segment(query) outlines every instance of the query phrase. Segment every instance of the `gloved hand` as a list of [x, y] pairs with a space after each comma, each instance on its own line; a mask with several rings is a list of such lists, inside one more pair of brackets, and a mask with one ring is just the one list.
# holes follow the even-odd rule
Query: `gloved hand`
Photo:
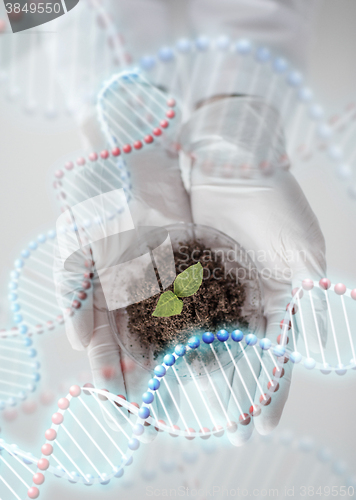
[[[176, 135], [174, 123], [170, 124], [165, 140], [159, 145], [154, 144], [126, 158], [132, 179], [132, 198], [129, 204], [130, 217], [134, 226], [162, 226], [177, 221], [191, 222], [190, 201], [182, 183], [177, 156], [170, 146]], [[66, 324], [67, 334], [72, 346], [77, 349], [87, 348], [96, 388], [110, 389], [110, 392], [123, 394], [131, 401], [146, 391], [147, 373], [137, 366], [134, 372], [129, 374], [123, 373], [120, 367], [121, 352], [116, 338], [108, 322], [106, 303], [101, 283], [94, 273], [93, 294], [73, 317], [67, 318]], [[113, 209], [102, 196], [89, 207], [85, 207], [86, 200], [97, 200], [98, 192], [105, 194], [110, 186], [119, 190], [120, 186], [115, 179], [115, 172], [109, 172], [96, 164], [83, 169], [72, 183], [76, 196], [72, 193], [70, 198], [80, 204], [72, 207], [71, 214], [77, 227], [82, 227], [81, 216], [95, 220]], [[118, 254], [128, 250], [120, 248], [119, 238], [114, 246], [105, 243], [104, 237], [108, 234], [116, 234], [127, 225], [127, 209], [120, 215], [94, 229], [95, 239], [101, 238], [102, 242], [99, 246], [97, 240], [91, 249], [96, 269], [108, 268], [115, 263]], [[226, 369], [226, 375], [243, 410], [237, 408], [227, 385], [222, 381], [223, 387], [219, 387], [220, 397], [232, 420], [238, 422], [241, 413], [249, 408], [251, 403], [239, 378], [235, 375], [234, 365]], [[80, 282], [81, 272], [71, 273], [65, 270], [63, 261], [58, 254], [56, 279], [59, 300], [73, 293], [76, 283]], [[226, 420], [212, 388], [206, 379], [201, 381], [203, 391], [218, 424], [226, 424]], [[251, 434], [253, 427], [239, 425], [234, 437], [235, 444], [242, 444]], [[170, 399], [164, 396], [165, 386], [161, 385], [160, 392], [173, 422], [177, 416], [177, 411]], [[108, 139], [115, 142], [115, 121], [120, 112], [112, 114], [108, 122]], [[244, 377], [251, 398], [254, 394], [256, 382], [251, 373], [245, 372]], [[178, 406], [181, 394], [178, 386], [172, 381], [170, 385]], [[115, 95], [108, 94], [114, 101], [106, 104], [108, 110], [120, 109], [120, 101], [115, 101]], [[94, 240], [91, 227], [79, 235], [80, 239], [86, 238], [89, 242]], [[259, 368], [259, 361], [255, 358], [252, 362], [256, 372]], [[140, 345], [134, 345], [135, 353], [140, 352]], [[118, 332], [123, 344], [124, 332]], [[84, 260], [80, 253], [76, 260]], [[145, 433], [146, 439], [150, 439], [152, 435]], [[84, 268], [76, 262], [80, 270]], [[261, 336], [263, 325], [260, 325]], [[155, 405], [159, 403], [155, 397]], [[155, 432], [150, 427], [149, 432]], [[107, 374], [111, 377], [108, 381]]]
[[[161, 147], [157, 142], [130, 156], [128, 163], [132, 181], [131, 199], [124, 212], [96, 225], [95, 220], [112, 209], [106, 195], [115, 203], [113, 196], [120, 188], [119, 177], [97, 164], [82, 169], [72, 183], [73, 187], [72, 199], [76, 199], [77, 205], [72, 206], [71, 212], [62, 215], [57, 225], [61, 225], [65, 216], [73, 217], [73, 223], [79, 228], [83, 228], [83, 221], [89, 217], [93, 223], [91, 227], [79, 231], [79, 239], [87, 238], [89, 243], [94, 239], [99, 240], [92, 247], [92, 257], [96, 269], [108, 268], [116, 262], [118, 255], [123, 249], [109, 245], [107, 235], [117, 235], [126, 229], [128, 218], [136, 229], [140, 226], [162, 226], [180, 221], [191, 222], [190, 200], [182, 182], [179, 168], [178, 155]], [[148, 373], [137, 365], [133, 372], [126, 373], [121, 370], [122, 353], [108, 321], [107, 306], [100, 280], [95, 272], [92, 288], [88, 290], [89, 297], [75, 315], [66, 318], [66, 332], [73, 349], [86, 349], [92, 370], [95, 387], [104, 388], [115, 394], [123, 394], [130, 402], [135, 401], [141, 406], [141, 396], [147, 389]], [[84, 263], [87, 258], [80, 253], [76, 254], [75, 268], [70, 270], [64, 268], [64, 262], [67, 254], [61, 255], [60, 247], [57, 252], [55, 266], [55, 278], [59, 302], [63, 303], [66, 298], [72, 296], [81, 285]], [[155, 434], [154, 428], [150, 426], [141, 439], [150, 439], [149, 432]], [[122, 194], [116, 199], [117, 205], [126, 204], [126, 197], [122, 198]], [[175, 131], [172, 125], [166, 135], [166, 142]], [[91, 207], [86, 206], [86, 201], [90, 199]], [[104, 196], [98, 197], [98, 189]], [[174, 416], [174, 407], [171, 411]]]
[[[195, 112], [182, 129], [181, 142], [184, 152], [192, 158], [190, 198], [194, 223], [209, 225], [223, 231], [241, 244], [248, 252], [260, 272], [263, 286], [264, 312], [266, 323], [266, 335], [274, 344], [282, 331], [280, 327], [294, 287], [301, 285], [301, 281], [308, 278], [318, 280], [326, 275], [325, 244], [317, 219], [295, 178], [288, 170], [279, 167], [280, 161], [285, 161], [284, 139], [277, 112], [255, 98], [232, 97], [207, 103]], [[280, 389], [273, 395], [272, 403], [264, 408], [260, 416], [254, 419], [255, 426], [260, 434], [267, 434], [275, 428], [279, 421], [288, 396], [291, 379], [292, 363], [284, 364], [285, 375], [279, 381]], [[262, 388], [266, 388], [268, 381], [266, 371], [271, 374], [274, 366], [268, 353], [263, 352], [262, 361], [266, 369], [260, 368], [259, 381]], [[325, 305], [321, 299], [316, 304], [316, 313], [323, 344], [326, 340]], [[317, 337], [308, 340], [311, 351], [319, 352], [320, 348]], [[306, 332], [314, 323], [312, 317], [304, 317]], [[261, 393], [256, 386], [255, 401], [258, 405]]]
[[[243, 132], [250, 129], [237, 124], [240, 149], [236, 149], [233, 140], [223, 141], [224, 131], [217, 129], [216, 124], [224, 122], [211, 115], [202, 116], [203, 107], [192, 118], [182, 131], [182, 143], [185, 151], [196, 158], [193, 166], [191, 199], [193, 206], [194, 222], [219, 228], [244, 245], [246, 249], [255, 251], [255, 261], [259, 262], [257, 251], [264, 251], [266, 269], [275, 264], [277, 274], [264, 283], [265, 309], [268, 336], [275, 340], [279, 333], [279, 324], [284, 315], [285, 307], [290, 298], [291, 278], [282, 276], [288, 257], [287, 250], [296, 251], [302, 249], [305, 253], [307, 262], [292, 267], [298, 271], [295, 278], [306, 278], [304, 271], [310, 270], [306, 277], [313, 277], [321, 272], [324, 264], [323, 255], [315, 259], [310, 238], [317, 234], [320, 248], [323, 253], [323, 241], [316, 221], [295, 181], [287, 172], [279, 171], [271, 178], [255, 179], [227, 178], [223, 176], [234, 174], [242, 159], [257, 159], [261, 149], [268, 155], [271, 163], [276, 164], [281, 152], [278, 148], [283, 144], [280, 137], [266, 137], [266, 127], [258, 127], [259, 143], [264, 146], [254, 153], [248, 140], [249, 135]], [[177, 161], [157, 146], [130, 157], [130, 168], [132, 173], [133, 195], [130, 209], [135, 225], [163, 225], [178, 220], [191, 221], [189, 198], [183, 187]], [[111, 332], [100, 296], [98, 284], [94, 284], [93, 309], [89, 302], [85, 320], [84, 310], [72, 318], [72, 323], [67, 328], [73, 347], [87, 347], [96, 385], [117, 393], [125, 385], [130, 399], [130, 392], [139, 395], [144, 391], [147, 375], [139, 370], [130, 380], [119, 369], [120, 350]], [[290, 380], [289, 364], [280, 389], [273, 401], [255, 421], [259, 432], [269, 432], [277, 423], [288, 393]], [[231, 106], [232, 118], [241, 117], [251, 128], [251, 116], [259, 118], [261, 114], [255, 102], [250, 111], [248, 107], [241, 111]], [[238, 399], [246, 407], [246, 393], [234, 371], [230, 369], [227, 375]], [[251, 434], [253, 426], [240, 426], [237, 433], [231, 434], [234, 444], [242, 444]], [[249, 371], [243, 374], [249, 392], [259, 404], [260, 393], [256, 392], [256, 382]], [[254, 372], [260, 374], [258, 387], [266, 387], [268, 381], [263, 369], [254, 361]], [[108, 367], [115, 367], [115, 375], [109, 385], [102, 375]], [[311, 222], [305, 227], [299, 216], [300, 209], [308, 213]], [[296, 225], [282, 236], [281, 229], [286, 228], [291, 217]], [[274, 369], [269, 358], [262, 357], [269, 374]], [[272, 128], [271, 118], [265, 110], [262, 114], [268, 123], [268, 131]], [[276, 213], [277, 220], [275, 224], [269, 212], [269, 205], [273, 214], [281, 207], [281, 213]], [[57, 283], [64, 282], [64, 272], [60, 270]], [[100, 255], [94, 256], [95, 264], [100, 267]], [[217, 102], [209, 105], [218, 110], [222, 103]], [[213, 395], [206, 386], [206, 396], [210, 400]], [[264, 335], [264, 325], [260, 324], [258, 333]], [[106, 254], [105, 268], [111, 261]], [[242, 172], [245, 177], [248, 169], [244, 166]], [[225, 169], [227, 159], [232, 168]], [[224, 394], [223, 399], [229, 401], [229, 394]], [[286, 188], [289, 192], [288, 197], [283, 193]], [[236, 213], [244, 215], [237, 220]], [[232, 104], [245, 102], [232, 100]], [[287, 269], [292, 268], [288, 262]]]

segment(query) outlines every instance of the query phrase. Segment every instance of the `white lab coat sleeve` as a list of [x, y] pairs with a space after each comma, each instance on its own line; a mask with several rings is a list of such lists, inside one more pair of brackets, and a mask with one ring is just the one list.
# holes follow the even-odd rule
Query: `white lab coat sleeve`
[[[260, 47], [267, 47], [273, 55], [285, 58], [291, 67], [304, 72], [307, 66], [307, 49], [316, 8], [320, 1], [312, 2], [305, 0], [218, 0], [191, 0], [188, 5], [188, 14], [193, 31], [197, 35], [205, 35], [210, 39], [225, 36], [231, 40], [246, 39], [251, 40], [254, 51]], [[192, 106], [197, 103], [215, 95], [228, 94], [251, 94], [263, 97], [263, 91], [268, 83], [268, 72], [262, 71], [258, 75], [256, 69], [259, 64], [253, 61], [254, 57], [237, 57], [235, 52], [226, 51], [222, 56], [217, 56], [216, 51], [208, 50], [201, 60], [199, 70], [200, 77], [194, 83], [194, 87], [191, 92]]]
[[189, 4], [189, 15], [194, 31], [198, 34], [204, 34], [210, 36], [226, 35], [232, 38], [248, 38], [259, 44], [269, 46], [288, 59], [294, 64], [300, 67], [304, 67], [306, 60], [306, 50], [309, 38], [310, 28], [313, 22], [316, 9], [320, 0], [220, 0], [192, 0]]
[[174, 41], [172, 38], [171, 23], [172, 24], [170, 2], [165, 0], [106, 0], [105, 7], [109, 13], [118, 29], [123, 36], [124, 43], [129, 53], [136, 61], [146, 55], [151, 55], [157, 52], [159, 48]]

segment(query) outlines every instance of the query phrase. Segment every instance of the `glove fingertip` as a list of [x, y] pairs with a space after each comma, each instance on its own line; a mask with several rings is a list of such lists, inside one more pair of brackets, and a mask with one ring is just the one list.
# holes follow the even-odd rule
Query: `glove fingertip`
[[228, 439], [235, 447], [239, 447], [245, 445], [249, 440], [253, 434], [254, 427], [254, 423], [252, 419], [251, 420], [251, 421], [247, 426], [239, 425], [238, 426], [237, 432], [233, 432], [233, 433], [228, 431], [227, 434]]
[[258, 433], [263, 436], [271, 434], [279, 424], [282, 415], [283, 407], [281, 411], [278, 415], [276, 415], [275, 414], [273, 418], [266, 417], [261, 419], [257, 422], [255, 422], [255, 428]]

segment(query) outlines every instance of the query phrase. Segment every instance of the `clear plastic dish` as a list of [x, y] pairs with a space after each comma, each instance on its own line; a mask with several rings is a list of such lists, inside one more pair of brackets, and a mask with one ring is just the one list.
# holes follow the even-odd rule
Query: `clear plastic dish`
[[[238, 280], [244, 287], [245, 299], [241, 312], [248, 324], [248, 329], [242, 328], [245, 333], [255, 333], [262, 320], [262, 304], [260, 279], [256, 268], [248, 254], [236, 241], [219, 231], [207, 226], [192, 224], [178, 223], [163, 227], [168, 232], [173, 250], [177, 250], [179, 246], [193, 240], [203, 244], [207, 248], [211, 249], [213, 254], [218, 251], [226, 270], [230, 275], [237, 276]], [[143, 346], [136, 333], [131, 333], [128, 327], [128, 317], [127, 308], [123, 307], [108, 312], [110, 325], [120, 347], [126, 354], [143, 368], [151, 373], [155, 366], [163, 361], [163, 355], [155, 356], [155, 345]], [[203, 344], [199, 349], [199, 355], [192, 354], [185, 356], [195, 376], [204, 376], [206, 373], [202, 366], [202, 361], [209, 374], [219, 369], [217, 359], [213, 356], [209, 345]], [[220, 363], [224, 368], [233, 362], [223, 343], [216, 350]], [[149, 238], [150, 251], [162, 243], [162, 235], [159, 228], [152, 228]], [[190, 373], [184, 361], [180, 359], [174, 365], [180, 377], [190, 377]], [[230, 339], [228, 342], [234, 359], [238, 360], [242, 355], [242, 348]], [[173, 348], [166, 351], [171, 353]], [[197, 336], [203, 332], [196, 332]]]

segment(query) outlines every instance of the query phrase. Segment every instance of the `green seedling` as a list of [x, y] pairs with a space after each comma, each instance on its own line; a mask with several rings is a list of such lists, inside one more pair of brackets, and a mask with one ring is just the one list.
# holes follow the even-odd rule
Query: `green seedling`
[[183, 302], [179, 297], [188, 297], [194, 295], [199, 289], [202, 283], [203, 277], [203, 268], [199, 261], [197, 264], [191, 266], [177, 276], [174, 282], [174, 292], [170, 291], [167, 291], [161, 294], [156, 307], [152, 315], [156, 317], [168, 317], [181, 314], [183, 307]]

